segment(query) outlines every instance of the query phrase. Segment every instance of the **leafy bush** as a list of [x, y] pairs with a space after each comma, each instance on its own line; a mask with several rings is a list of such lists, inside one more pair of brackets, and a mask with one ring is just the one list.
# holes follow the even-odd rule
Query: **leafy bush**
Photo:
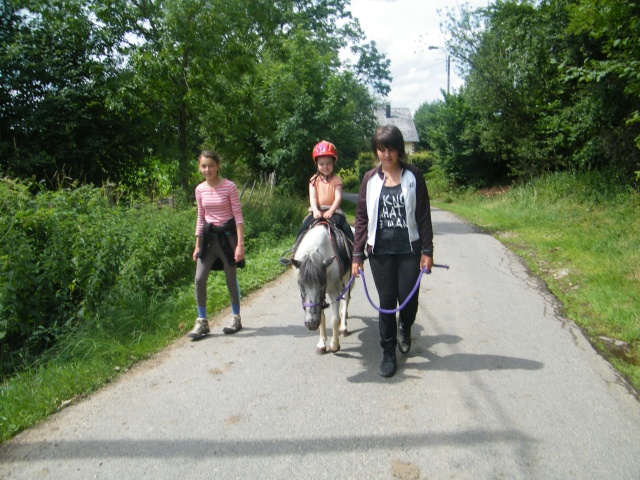
[[[4, 233], [0, 238], [0, 355], [3, 374], [9, 373], [21, 364], [28, 364], [43, 351], [55, 343], [58, 337], [65, 334], [94, 313], [103, 302], [136, 292], [152, 295], [163, 294], [193, 273], [191, 254], [194, 242], [195, 213], [193, 208], [183, 210], [159, 209], [151, 205], [126, 208], [109, 206], [101, 190], [89, 187], [30, 195], [27, 185], [3, 179], [0, 188], [2, 217], [0, 227]], [[278, 236], [291, 231], [301, 221], [298, 204], [278, 201], [270, 215], [264, 215], [264, 209], [254, 208], [247, 211], [248, 241], [254, 241], [266, 232]], [[274, 215], [289, 221], [275, 221]]]
[[437, 162], [437, 157], [435, 153], [430, 151], [420, 151], [410, 155], [410, 162], [416, 166], [421, 170], [423, 174], [427, 174], [431, 170], [432, 166]]
[[34, 196], [29, 195], [28, 185], [3, 179], [1, 184], [2, 212], [1, 228], [5, 232], [0, 238], [0, 362], [2, 375], [10, 373], [16, 368], [29, 363], [94, 312], [100, 304], [116, 292], [161, 292], [170, 288], [191, 269], [190, 253], [193, 243], [193, 213], [185, 211], [179, 212], [159, 209], [149, 205], [128, 209], [109, 205], [102, 190], [87, 186], [53, 192], [41, 192]]
[[359, 154], [358, 158], [356, 161], [355, 167], [357, 171], [359, 180], [361, 182], [366, 172], [373, 168], [375, 166], [376, 162], [374, 155], [370, 152], [364, 152]]
[[445, 172], [438, 166], [434, 166], [425, 176], [426, 181], [429, 194], [431, 200], [438, 199], [447, 202], [450, 200], [449, 194], [452, 189], [452, 185]]
[[[125, 328], [124, 322], [134, 326], [133, 315], [114, 314], [115, 311], [141, 311], [149, 308], [132, 308], [132, 302], [148, 305], [169, 294], [177, 287], [193, 281], [194, 265], [191, 256], [193, 250], [196, 213], [193, 205], [182, 209], [162, 208], [149, 204], [126, 207], [109, 205], [104, 190], [87, 186], [31, 195], [28, 189], [34, 186], [0, 178], [0, 248], [0, 376], [8, 375], [22, 366], [29, 365], [62, 337], [96, 322], [121, 322], [114, 330]], [[243, 207], [247, 252], [296, 232], [305, 213], [300, 200], [274, 196], [264, 206]]]
[[344, 190], [347, 191], [351, 190], [359, 185], [360, 181], [358, 176], [358, 172], [356, 166], [348, 169], [344, 168], [339, 170], [338, 174], [341, 178]]
[[[58, 336], [54, 345], [43, 353], [34, 364], [0, 380], [0, 442], [31, 426], [60, 408], [61, 403], [83, 396], [99, 388], [138, 361], [154, 354], [190, 328], [195, 312], [193, 285], [194, 262], [189, 261], [191, 266], [185, 278], [174, 280], [175, 288], [155, 291], [146, 288], [139, 291], [130, 291], [124, 288], [113, 288], [95, 310], [86, 313], [84, 319], [63, 335]], [[249, 242], [253, 247], [247, 249], [247, 267], [238, 274], [238, 282], [243, 294], [249, 293], [280, 275], [286, 269], [277, 261], [282, 252], [293, 244], [295, 237], [293, 231], [304, 212], [300, 200], [274, 199], [271, 204], [258, 207], [243, 204], [247, 225], [245, 230], [251, 229]], [[225, 276], [219, 272], [211, 275], [207, 288], [209, 293], [208, 309], [212, 314], [230, 305], [230, 299], [226, 292]], [[174, 210], [174, 214], [190, 225], [187, 232], [191, 237], [195, 220], [195, 210], [191, 208], [184, 211]], [[281, 224], [288, 225], [292, 232], [279, 238], [271, 232], [285, 231]], [[255, 219], [276, 219], [287, 218], [285, 222], [265, 221], [258, 224]], [[188, 243], [189, 256], [193, 247], [193, 236]]]
[[306, 213], [307, 199], [303, 200], [282, 196], [275, 195], [270, 199], [260, 205], [243, 206], [243, 214], [245, 226], [245, 243], [247, 251], [266, 244], [272, 244], [276, 240], [295, 233], [299, 227]]

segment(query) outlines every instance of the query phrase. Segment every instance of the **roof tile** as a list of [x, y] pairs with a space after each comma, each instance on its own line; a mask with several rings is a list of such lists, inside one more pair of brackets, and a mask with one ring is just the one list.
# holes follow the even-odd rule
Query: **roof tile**
[[387, 119], [386, 112], [386, 108], [376, 109], [375, 113], [379, 126], [393, 125], [399, 128], [404, 138], [405, 142], [418, 142], [420, 141], [417, 130], [414, 123], [410, 108], [390, 108], [390, 117]]

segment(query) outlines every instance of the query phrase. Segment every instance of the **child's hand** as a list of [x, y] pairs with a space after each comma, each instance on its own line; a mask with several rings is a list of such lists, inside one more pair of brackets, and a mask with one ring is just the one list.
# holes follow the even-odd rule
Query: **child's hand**
[[332, 210], [328, 210], [321, 215], [325, 218], [323, 219], [331, 219], [333, 212], [330, 211]]
[[197, 261], [199, 253], [200, 253], [200, 249], [199, 248], [195, 248], [193, 253], [192, 256], [193, 261]]
[[236, 262], [240, 262], [244, 257], [245, 254], [243, 245], [238, 245], [235, 250], [234, 259]]
[[315, 219], [319, 219], [323, 216], [321, 211], [316, 209], [316, 210], [313, 211], [313, 216]]

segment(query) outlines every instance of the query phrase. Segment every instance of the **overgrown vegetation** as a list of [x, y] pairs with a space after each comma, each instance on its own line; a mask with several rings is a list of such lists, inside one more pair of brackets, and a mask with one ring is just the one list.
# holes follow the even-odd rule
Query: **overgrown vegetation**
[[[61, 402], [87, 393], [102, 385], [119, 371], [152, 354], [189, 328], [195, 314], [193, 295], [194, 264], [191, 257], [194, 245], [195, 207], [171, 208], [148, 204], [129, 206], [109, 204], [102, 189], [85, 186], [31, 195], [28, 184], [2, 179], [0, 183], [2, 205], [0, 245], [0, 350], [2, 361], [2, 383], [0, 387], [0, 439], [6, 439], [60, 407]], [[247, 267], [238, 274], [242, 293], [251, 292], [283, 271], [278, 262], [278, 255], [293, 244], [293, 236], [305, 213], [300, 200], [275, 197], [264, 204], [245, 209]], [[214, 312], [226, 306], [229, 300], [223, 276], [213, 274], [209, 283], [210, 294], [209, 311]]]
[[[62, 169], [97, 185], [108, 179], [131, 188], [158, 177], [190, 192], [191, 163], [200, 148], [214, 148], [230, 163], [239, 163], [254, 175], [276, 172], [279, 183], [301, 188], [313, 171], [309, 153], [313, 145], [324, 138], [339, 146], [342, 165], [350, 166], [376, 126], [372, 106], [390, 91], [389, 60], [366, 37], [343, 0], [304, 1], [294, 0], [206, 0], [132, 1], [67, 0], [63, 2], [6, 0], [0, 6], [0, 174], [46, 181]], [[347, 48], [353, 60], [344, 60], [339, 53]]]
[[465, 77], [465, 85], [440, 101], [421, 105], [414, 116], [423, 149], [437, 152], [439, 166], [456, 185], [480, 188], [512, 181], [524, 181], [552, 172], [615, 171], [617, 184], [637, 184], [640, 174], [640, 82], [637, 74], [640, 55], [640, 13], [637, 2], [624, 0], [500, 0], [478, 9], [466, 7], [451, 10], [444, 25], [448, 35], [447, 50], [454, 59], [452, 63]]
[[459, 214], [495, 236], [523, 259], [534, 273], [545, 281], [553, 293], [564, 304], [564, 314], [580, 326], [597, 349], [640, 391], [640, 214], [640, 195], [630, 188], [619, 186], [612, 175], [563, 173], [547, 175], [519, 186], [450, 192], [430, 187], [436, 205]]
[[[344, 190], [356, 191], [364, 174], [375, 162], [366, 144], [375, 127], [372, 107], [390, 91], [389, 61], [363, 33], [344, 2], [181, 0], [153, 2], [74, 0], [59, 2], [11, 0], [0, 5], [0, 172], [26, 181], [0, 180], [0, 437], [3, 441], [59, 408], [61, 403], [90, 392], [183, 333], [193, 319], [193, 238], [195, 214], [189, 198], [198, 177], [195, 158], [199, 148], [214, 148], [222, 154], [224, 175], [238, 182], [276, 172], [280, 193], [305, 197], [303, 202], [280, 196], [245, 211], [248, 267], [238, 277], [244, 293], [281, 273], [277, 256], [289, 246], [306, 210], [306, 185], [314, 167], [309, 158], [311, 146], [323, 138], [338, 145]], [[414, 117], [424, 150], [410, 159], [428, 174], [428, 187], [435, 204], [457, 212], [496, 235], [522, 257], [564, 303], [567, 315], [583, 327], [593, 342], [636, 387], [640, 388], [640, 224], [637, 186], [640, 175], [640, 85], [637, 73], [640, 19], [636, 2], [621, 0], [501, 0], [475, 11], [464, 6], [446, 20], [449, 53], [466, 78], [464, 87], [438, 102], [421, 106]], [[221, 276], [210, 282], [212, 312], [229, 302]], [[111, 205], [104, 189], [79, 184], [71, 178], [108, 185], [119, 183]], [[161, 208], [150, 200], [170, 194], [176, 197], [175, 208]], [[349, 46], [354, 56], [353, 62], [341, 60], [340, 51]], [[352, 223], [354, 206], [343, 204]]]

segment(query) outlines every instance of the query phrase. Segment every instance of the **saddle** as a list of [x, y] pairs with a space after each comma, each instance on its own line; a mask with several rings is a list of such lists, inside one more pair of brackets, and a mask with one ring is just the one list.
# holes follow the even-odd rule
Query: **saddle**
[[[290, 251], [290, 258], [294, 257], [298, 247], [307, 233], [316, 226], [321, 223], [326, 223], [329, 229], [332, 245], [338, 261], [339, 269], [341, 277], [345, 271], [351, 270], [353, 247], [353, 243], [345, 234], [339, 226], [338, 227], [332, 219], [315, 219], [310, 225], [299, 237]], [[282, 256], [281, 261], [282, 264]]]

